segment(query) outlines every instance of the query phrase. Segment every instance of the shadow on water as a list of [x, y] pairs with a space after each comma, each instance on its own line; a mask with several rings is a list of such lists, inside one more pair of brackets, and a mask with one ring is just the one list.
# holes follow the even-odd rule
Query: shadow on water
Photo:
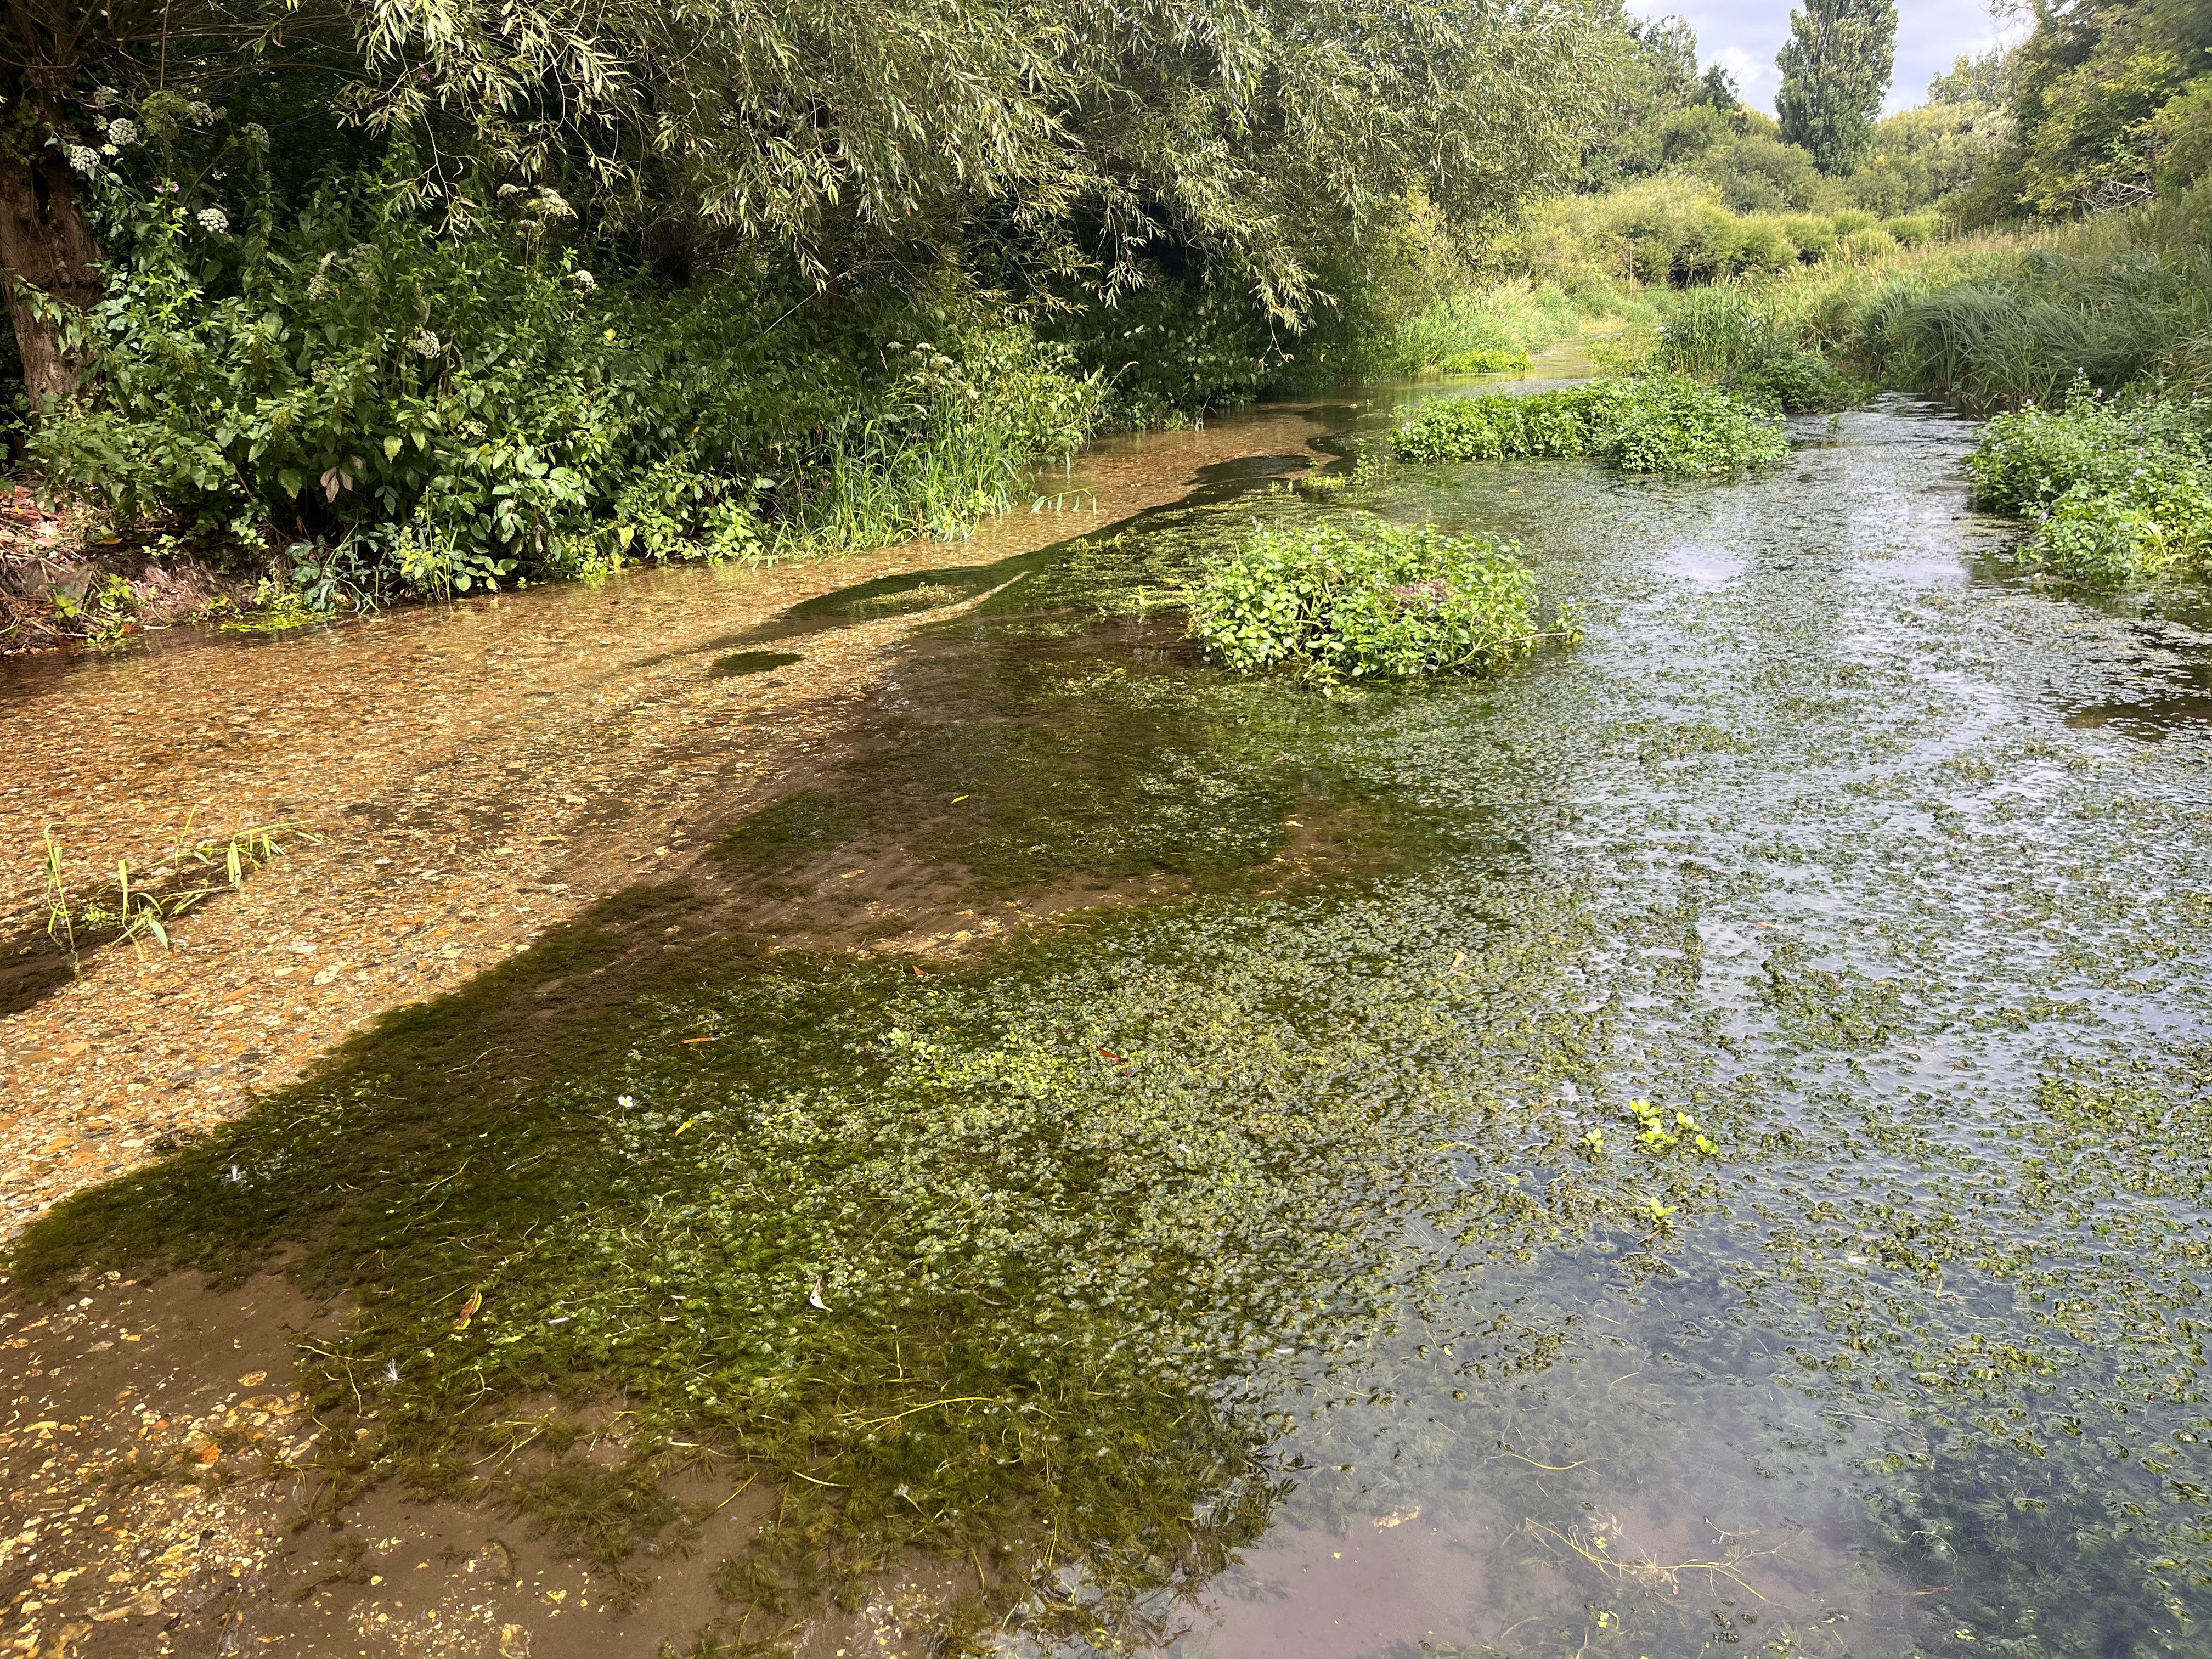
[[[15, 1271], [48, 1284], [78, 1266], [165, 1260], [237, 1271], [289, 1243], [307, 1282], [358, 1300], [349, 1332], [302, 1364], [342, 1486], [388, 1475], [465, 1492], [523, 1435], [512, 1401], [625, 1400], [635, 1472], [702, 1445], [796, 1476], [756, 1553], [723, 1575], [726, 1637], [917, 1547], [975, 1564], [969, 1599], [940, 1611], [947, 1643], [1001, 1654], [1695, 1656], [2142, 1655], [2191, 1651], [2212, 1571], [2212, 1420], [2201, 1383], [2204, 1209], [2212, 1179], [2201, 988], [2212, 945], [2201, 780], [2181, 745], [2134, 745], [2066, 714], [2124, 701], [2154, 653], [2132, 618], [1983, 574], [2002, 529], [1963, 514], [1964, 425], [1890, 403], [1844, 418], [1779, 473], [1730, 483], [1653, 483], [1561, 462], [1405, 469], [1322, 505], [1226, 473], [1188, 503], [993, 568], [860, 583], [787, 619], [793, 632], [1000, 591], [924, 629], [836, 766], [728, 828], [690, 871], [611, 900], [452, 997], [393, 1017], [207, 1143], [65, 1206], [25, 1237]], [[1580, 600], [1589, 639], [1503, 675], [1322, 697], [1291, 681], [1224, 677], [1193, 658], [1159, 595], [1253, 521], [1364, 511], [1521, 536], [1547, 598]], [[510, 1499], [528, 1509], [565, 1463], [519, 1460]]]

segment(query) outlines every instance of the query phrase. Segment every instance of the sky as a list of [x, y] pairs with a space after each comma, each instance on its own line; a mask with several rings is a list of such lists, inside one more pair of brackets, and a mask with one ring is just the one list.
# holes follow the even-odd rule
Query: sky
[[[1702, 64], [1719, 60], [1735, 77], [1747, 102], [1771, 112], [1779, 81], [1774, 58], [1789, 35], [1790, 0], [1628, 0], [1631, 13], [1645, 18], [1674, 14], [1686, 17], [1698, 33]], [[1887, 108], [1892, 112], [1921, 104], [1929, 81], [1948, 70], [1958, 57], [1977, 53], [2021, 31], [2020, 26], [2002, 22], [1991, 15], [1986, 0], [1898, 0], [1899, 29], [1896, 68]]]

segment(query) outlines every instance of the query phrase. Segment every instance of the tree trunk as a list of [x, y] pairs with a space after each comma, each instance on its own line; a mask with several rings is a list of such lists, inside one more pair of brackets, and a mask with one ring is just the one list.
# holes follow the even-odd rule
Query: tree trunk
[[49, 398], [72, 395], [82, 365], [66, 348], [59, 329], [26, 303], [25, 287], [40, 291], [62, 305], [82, 313], [100, 298], [101, 283], [94, 266], [100, 252], [79, 207], [76, 179], [59, 151], [44, 146], [27, 157], [12, 142], [0, 137], [0, 270], [9, 278], [7, 301], [21, 357], [25, 384], [35, 409]]

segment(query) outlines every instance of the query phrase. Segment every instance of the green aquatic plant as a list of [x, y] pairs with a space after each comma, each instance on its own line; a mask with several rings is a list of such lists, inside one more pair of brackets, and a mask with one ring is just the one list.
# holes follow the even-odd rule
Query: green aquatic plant
[[1328, 678], [1358, 678], [1492, 669], [1546, 639], [1573, 637], [1571, 621], [1545, 630], [1538, 622], [1534, 580], [1513, 544], [1489, 538], [1448, 538], [1429, 526], [1407, 527], [1377, 522], [1356, 532], [1327, 522], [1298, 528], [1255, 528], [1241, 547], [1204, 563], [1188, 587], [1189, 631], [1224, 663], [1245, 672], [1297, 662]]
[[2057, 410], [2033, 405], [1990, 420], [1968, 461], [1980, 505], [2037, 520], [2016, 556], [2086, 586], [2110, 586], [2157, 575], [2202, 574], [2212, 562], [2212, 404], [2163, 398], [2110, 399], [2083, 392]]
[[1493, 460], [1523, 456], [1593, 456], [1625, 472], [1705, 476], [1735, 472], [1786, 455], [1789, 442], [1778, 422], [1738, 396], [1705, 386], [1687, 375], [1663, 374], [1608, 379], [1526, 397], [1506, 395], [1436, 400], [1395, 430], [1392, 444], [1400, 458], [1418, 461]]
[[[167, 925], [217, 892], [241, 889], [248, 877], [283, 853], [288, 842], [319, 842], [319, 839], [304, 822], [289, 822], [244, 828], [222, 837], [195, 836], [193, 813], [152, 871], [138, 874], [127, 858], [117, 860], [113, 881], [97, 886], [80, 899], [70, 896], [63, 845], [50, 827], [43, 831], [43, 880], [46, 937], [76, 959], [79, 929], [102, 939], [132, 943], [149, 937], [167, 950], [172, 946]], [[194, 872], [220, 869], [221, 883], [194, 879]]]

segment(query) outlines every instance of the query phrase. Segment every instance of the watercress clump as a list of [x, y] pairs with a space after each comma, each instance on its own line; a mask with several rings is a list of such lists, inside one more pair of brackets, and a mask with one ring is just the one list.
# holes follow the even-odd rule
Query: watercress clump
[[1605, 380], [1524, 397], [1506, 394], [1434, 402], [1395, 429], [1392, 441], [1399, 456], [1414, 461], [1470, 461], [1523, 457], [1593, 456], [1625, 472], [1705, 476], [1734, 472], [1785, 455], [1789, 444], [1779, 421], [1741, 398], [1680, 374], [1650, 374]]
[[1358, 678], [1490, 669], [1532, 647], [1537, 641], [1572, 631], [1564, 621], [1548, 633], [1538, 623], [1535, 584], [1515, 544], [1488, 537], [1452, 538], [1432, 528], [1372, 522], [1353, 530], [1334, 523], [1253, 530], [1240, 547], [1206, 562], [1188, 589], [1191, 632], [1225, 665], [1247, 672], [1296, 663], [1327, 678]]

